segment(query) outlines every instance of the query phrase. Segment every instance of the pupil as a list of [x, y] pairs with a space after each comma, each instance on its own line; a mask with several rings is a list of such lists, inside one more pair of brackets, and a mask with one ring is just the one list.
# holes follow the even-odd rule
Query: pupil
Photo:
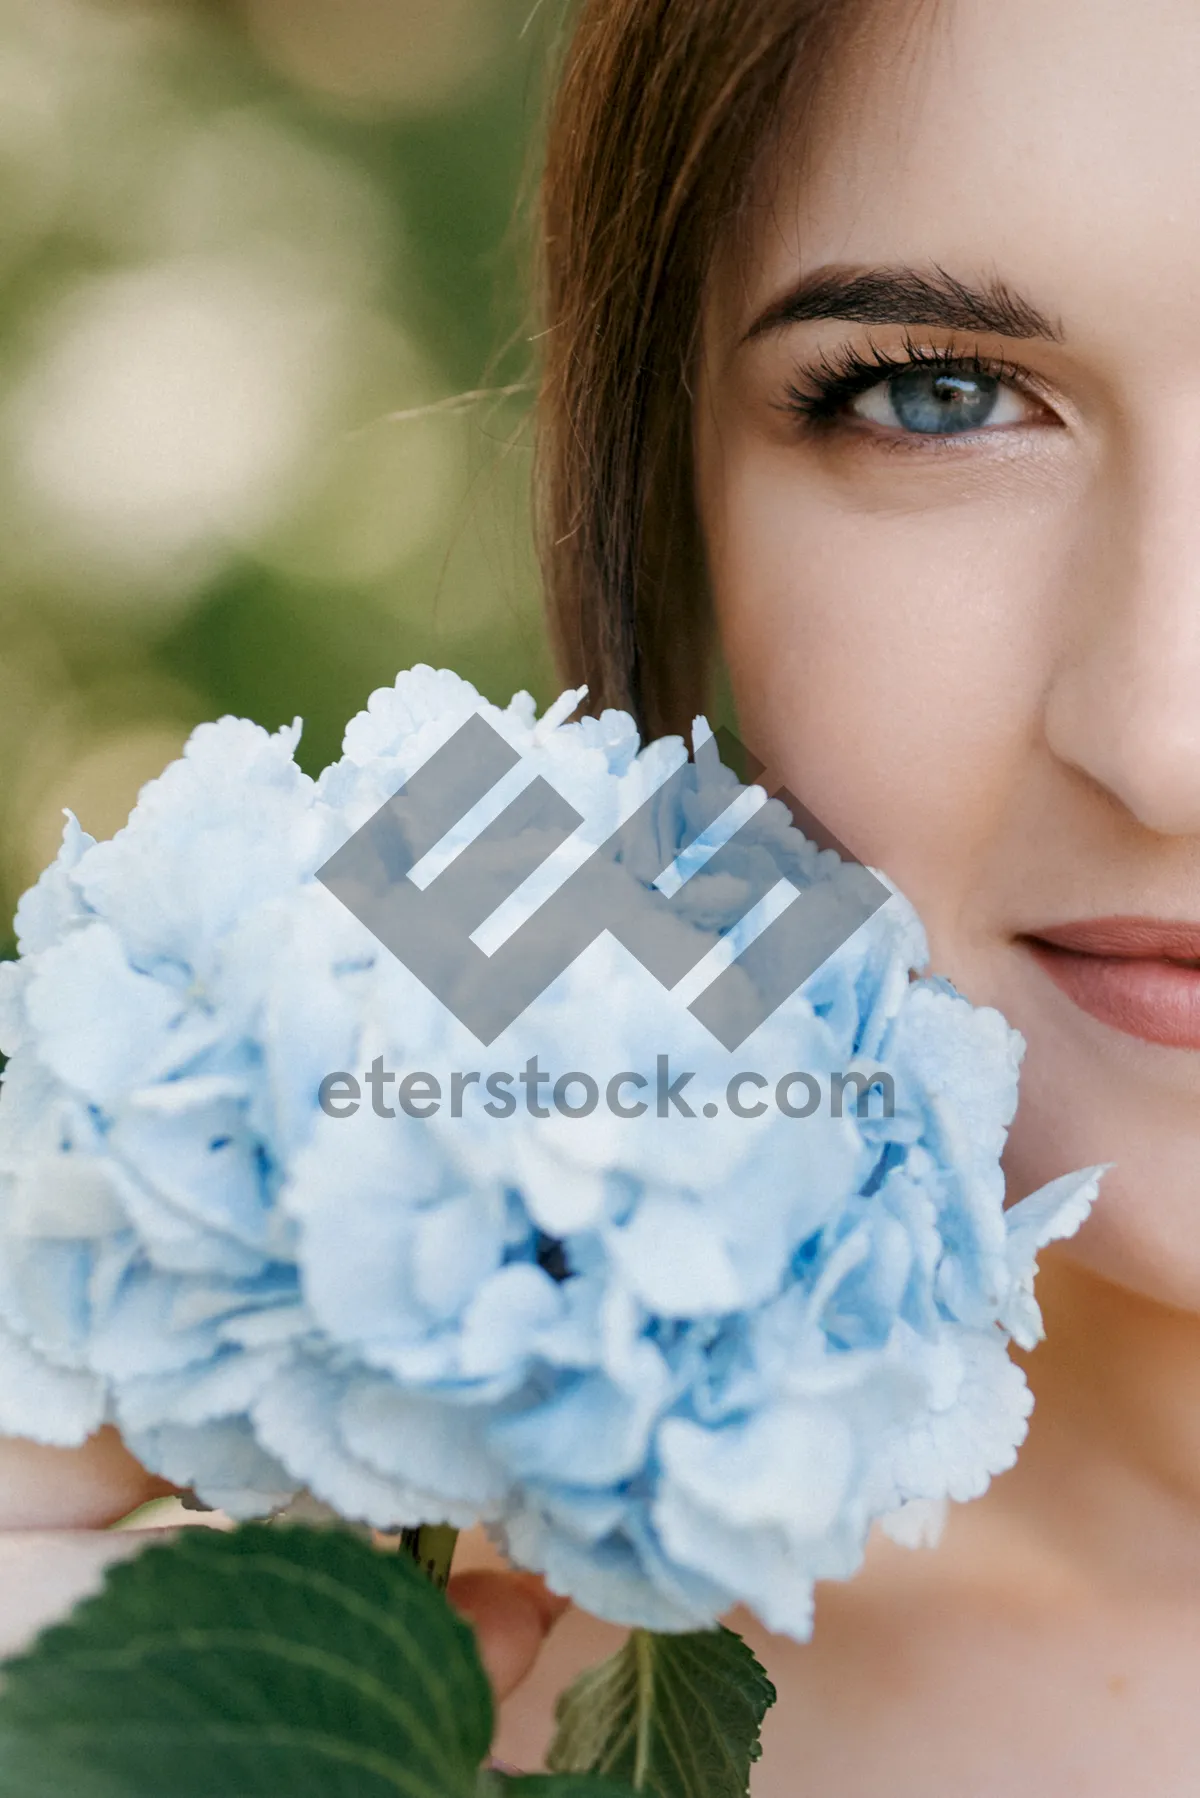
[[889, 394], [896, 416], [905, 429], [926, 434], [943, 434], [977, 429], [986, 423], [994, 408], [1000, 384], [998, 378], [979, 374], [960, 374], [949, 371], [917, 368], [893, 376], [889, 383]]

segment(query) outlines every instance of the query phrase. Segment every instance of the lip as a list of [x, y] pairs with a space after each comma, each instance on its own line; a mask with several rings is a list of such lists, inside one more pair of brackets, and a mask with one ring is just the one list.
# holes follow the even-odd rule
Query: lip
[[1082, 1011], [1115, 1029], [1153, 1044], [1200, 1050], [1200, 924], [1140, 917], [1113, 916], [1079, 921], [1026, 933], [1020, 938], [1046, 974]]

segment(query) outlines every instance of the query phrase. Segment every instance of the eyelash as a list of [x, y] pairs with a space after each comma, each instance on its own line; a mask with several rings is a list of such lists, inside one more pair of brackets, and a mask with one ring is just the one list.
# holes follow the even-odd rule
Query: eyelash
[[985, 376], [1011, 385], [1031, 399], [1041, 398], [1027, 371], [1002, 358], [987, 357], [974, 352], [962, 354], [939, 350], [906, 339], [902, 353], [889, 353], [873, 345], [865, 352], [851, 345], [823, 352], [812, 367], [798, 370], [786, 387], [781, 409], [813, 429], [830, 429], [841, 423], [844, 409], [851, 400], [897, 374], [922, 366], [969, 376]]

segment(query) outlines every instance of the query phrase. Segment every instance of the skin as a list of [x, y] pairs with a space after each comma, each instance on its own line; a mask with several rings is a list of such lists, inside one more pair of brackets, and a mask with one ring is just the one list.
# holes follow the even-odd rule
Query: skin
[[[830, 83], [807, 158], [784, 136], [748, 214], [749, 233], [719, 252], [706, 302], [695, 419], [699, 503], [720, 629], [745, 735], [758, 753], [861, 858], [888, 871], [926, 919], [934, 965], [976, 1002], [998, 1006], [1028, 1040], [1021, 1106], [1005, 1162], [1014, 1198], [1073, 1166], [1113, 1161], [1095, 1217], [1077, 1240], [1045, 1255], [1039, 1288], [1049, 1336], [1028, 1365], [1038, 1407], [1022, 1460], [976, 1504], [956, 1509], [936, 1554], [875, 1544], [857, 1581], [820, 1589], [814, 1643], [801, 1648], [735, 1616], [779, 1687], [754, 1798], [836, 1793], [838, 1798], [1192, 1797], [1200, 1769], [1200, 1233], [1190, 1228], [1200, 1157], [1200, 1051], [1149, 1044], [1084, 1014], [1049, 980], [1020, 937], [1074, 919], [1126, 913], [1200, 922], [1200, 342], [1194, 324], [1200, 284], [1200, 16], [1191, 0], [944, 0], [936, 9], [884, 8]], [[912, 441], [873, 394], [836, 428], [809, 432], [780, 406], [795, 373], [850, 347], [901, 354], [907, 336], [926, 352], [1005, 357], [1037, 388], [1000, 409], [1009, 422], [952, 439]], [[519, 1685], [556, 1613], [535, 1583], [507, 1576], [479, 1542], [466, 1543], [456, 1595], [478, 1624], [505, 1705], [496, 1749], [506, 1761], [533, 1767], [547, 1741], [554, 1692], [621, 1635], [571, 1612]], [[1046, 316], [1055, 340], [825, 318], [747, 335], [798, 278], [819, 269], [903, 266], [983, 285], [998, 278]], [[41, 1470], [55, 1522], [97, 1523], [94, 1468]]]

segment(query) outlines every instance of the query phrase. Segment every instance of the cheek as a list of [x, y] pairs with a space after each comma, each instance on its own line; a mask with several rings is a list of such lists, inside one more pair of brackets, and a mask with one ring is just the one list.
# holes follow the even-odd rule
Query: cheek
[[1094, 1218], [1080, 1238], [1058, 1251], [1125, 1285], [1186, 1308], [1200, 1308], [1200, 1247], [1192, 1251], [1200, 1119], [1192, 1068], [1148, 1075], [1143, 1050], [1078, 1028], [1011, 941], [1038, 902], [1061, 915], [1081, 915], [1098, 860], [1128, 851], [1128, 839], [1112, 835], [1112, 816], [1051, 753], [1042, 730], [1045, 700], [1094, 599], [1097, 571], [1087, 546], [1103, 538], [1104, 515], [1048, 481], [1041, 496], [980, 478], [973, 494], [931, 471], [892, 473], [875, 462], [855, 478], [814, 467], [812, 457], [726, 432], [721, 448], [698, 454], [699, 499], [719, 624], [745, 741], [856, 854], [887, 872], [915, 904], [928, 931], [932, 963], [976, 1003], [996, 1005], [1028, 1041], [1021, 1101], [1004, 1160], [1014, 1198], [1072, 1167], [1115, 1162]]
[[742, 728], [749, 745], [856, 854], [888, 872], [926, 914], [931, 931], [950, 905], [957, 912], [996, 842], [1015, 822], [1013, 813], [1035, 744], [1051, 649], [1047, 570], [1054, 561], [1054, 535], [1045, 518], [1016, 516], [996, 500], [897, 506], [851, 501], [838, 481], [806, 473], [798, 453], [764, 445], [702, 467], [701, 500], [717, 614]]

